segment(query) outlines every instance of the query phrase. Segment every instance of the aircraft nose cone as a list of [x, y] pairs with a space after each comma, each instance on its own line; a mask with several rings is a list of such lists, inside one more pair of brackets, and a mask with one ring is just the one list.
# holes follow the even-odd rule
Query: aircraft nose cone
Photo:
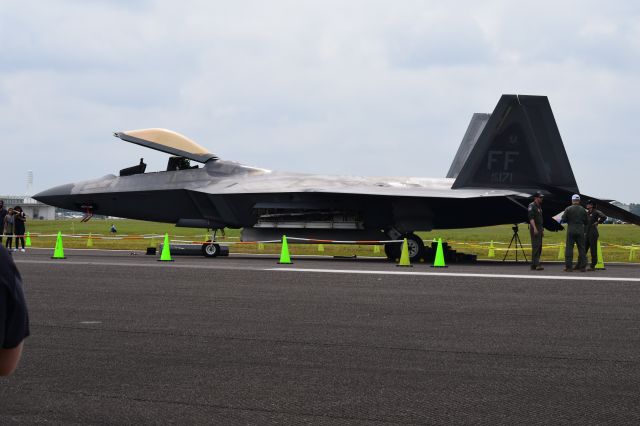
[[70, 199], [71, 192], [74, 186], [73, 184], [65, 184], [48, 189], [37, 194], [33, 196], [34, 199], [48, 205], [64, 208], [68, 208], [67, 205]]

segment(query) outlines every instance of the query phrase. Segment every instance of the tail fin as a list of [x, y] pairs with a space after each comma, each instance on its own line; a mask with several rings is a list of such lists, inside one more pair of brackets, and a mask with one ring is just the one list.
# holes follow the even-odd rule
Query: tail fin
[[537, 188], [548, 185], [561, 188], [575, 193], [579, 192], [570, 164], [547, 97], [543, 96], [503, 95], [488, 120], [478, 139], [459, 172], [452, 188], [476, 187], [505, 188]]
[[456, 178], [469, 156], [491, 115], [486, 113], [474, 113], [453, 161], [447, 174], [446, 178]]

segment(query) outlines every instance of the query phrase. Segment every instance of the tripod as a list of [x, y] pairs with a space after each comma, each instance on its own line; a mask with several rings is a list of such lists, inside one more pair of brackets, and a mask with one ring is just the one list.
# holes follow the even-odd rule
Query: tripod
[[512, 228], [513, 234], [512, 238], [503, 258], [503, 262], [505, 261], [514, 242], [516, 243], [514, 248], [515, 252], [515, 259], [518, 263], [518, 246], [519, 246], [523, 256], [525, 262], [528, 262], [523, 246], [518, 233], [518, 226], [516, 223]]

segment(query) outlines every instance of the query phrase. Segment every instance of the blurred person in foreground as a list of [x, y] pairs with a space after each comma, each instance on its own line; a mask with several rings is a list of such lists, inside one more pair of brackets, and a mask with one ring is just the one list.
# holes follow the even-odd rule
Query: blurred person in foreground
[[28, 313], [22, 287], [22, 279], [16, 266], [7, 250], [0, 246], [0, 376], [10, 375], [16, 368], [19, 362], [22, 352], [24, 339], [30, 335]]

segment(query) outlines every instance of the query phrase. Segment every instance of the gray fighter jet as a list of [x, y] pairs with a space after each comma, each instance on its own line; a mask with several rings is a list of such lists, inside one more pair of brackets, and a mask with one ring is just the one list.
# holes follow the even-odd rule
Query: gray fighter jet
[[[147, 129], [114, 133], [120, 139], [171, 154], [166, 171], [146, 172], [145, 162], [121, 170], [119, 176], [109, 175], [97, 179], [58, 186], [39, 193], [33, 197], [46, 204], [72, 210], [84, 211], [87, 215], [98, 214], [170, 223], [186, 227], [199, 227], [215, 230], [223, 228], [243, 228], [242, 239], [246, 241], [279, 239], [282, 235], [325, 240], [370, 241], [408, 239], [410, 256], [415, 260], [424, 254], [423, 242], [414, 232], [453, 228], [465, 228], [525, 222], [531, 195], [538, 191], [544, 192], [544, 227], [553, 231], [563, 229], [552, 217], [566, 207], [572, 193], [580, 193], [547, 98], [543, 96], [503, 95], [491, 114], [474, 114], [446, 178], [392, 177], [346, 177], [277, 172], [223, 160], [184, 136], [165, 129]], [[640, 218], [605, 201], [597, 200], [599, 208], [607, 215], [640, 225]], [[398, 243], [387, 243], [384, 250], [389, 258], [398, 258], [400, 248]], [[215, 256], [220, 248], [214, 244], [205, 244], [202, 252], [207, 256]], [[583, 195], [583, 200], [596, 198]]]

